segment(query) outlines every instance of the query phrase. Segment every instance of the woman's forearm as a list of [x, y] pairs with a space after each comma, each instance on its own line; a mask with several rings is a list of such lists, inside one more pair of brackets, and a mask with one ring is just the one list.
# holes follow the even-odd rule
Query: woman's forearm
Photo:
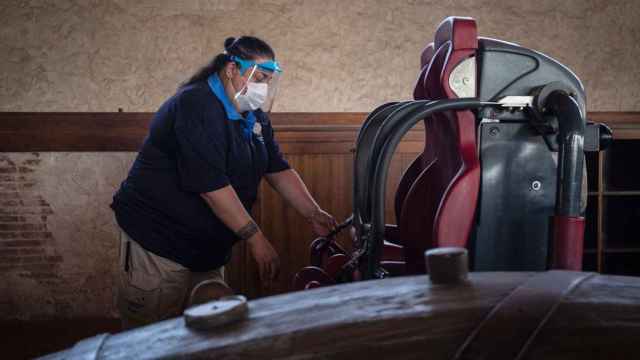
[[277, 276], [280, 268], [278, 255], [264, 235], [244, 207], [232, 186], [230, 185], [211, 192], [201, 194], [201, 196], [207, 203], [217, 217], [241, 239], [246, 240], [250, 251], [256, 261], [261, 280], [269, 287], [271, 283]]
[[280, 172], [272, 173], [265, 175], [266, 179], [273, 188], [284, 198], [286, 202], [294, 208], [307, 219], [311, 218], [320, 208], [309, 192], [306, 186], [296, 171], [292, 169], [288, 169]]
[[229, 185], [214, 191], [201, 194], [201, 196], [207, 203], [217, 217], [229, 228], [242, 239], [247, 239], [259, 232], [260, 230], [244, 207], [232, 186]]

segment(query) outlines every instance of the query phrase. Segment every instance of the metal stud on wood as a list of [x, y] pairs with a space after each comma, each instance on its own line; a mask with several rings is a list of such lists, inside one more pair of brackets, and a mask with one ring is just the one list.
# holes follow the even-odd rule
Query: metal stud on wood
[[463, 282], [467, 280], [468, 270], [468, 254], [466, 249], [458, 247], [444, 247], [428, 250], [425, 253], [426, 269], [432, 283], [437, 284], [453, 284]]
[[247, 299], [244, 296], [238, 295], [229, 296], [223, 297], [218, 300], [195, 306], [189, 308], [184, 311], [184, 317], [186, 326], [192, 328], [205, 330], [213, 328], [233, 322], [241, 320], [247, 317], [248, 311]]

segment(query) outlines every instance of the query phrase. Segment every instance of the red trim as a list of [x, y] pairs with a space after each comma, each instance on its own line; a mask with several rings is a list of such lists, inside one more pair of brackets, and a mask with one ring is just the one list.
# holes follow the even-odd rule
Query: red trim
[[557, 269], [582, 271], [582, 263], [584, 236], [585, 221], [584, 217], [555, 216], [553, 219], [553, 259], [552, 268]]
[[[470, 234], [478, 198], [480, 179], [480, 166], [477, 154], [475, 115], [470, 111], [457, 111], [453, 116], [457, 130], [453, 136], [457, 136], [458, 148], [461, 159], [460, 171], [451, 179], [449, 186], [443, 195], [434, 225], [434, 246], [466, 246]], [[475, 21], [467, 18], [453, 18], [451, 28], [452, 48], [447, 57], [440, 79], [446, 98], [458, 98], [449, 85], [449, 79], [453, 70], [465, 59], [475, 56], [477, 45], [477, 31]]]
[[428, 65], [431, 61], [435, 53], [435, 49], [433, 41], [425, 47], [421, 53], [421, 68], [424, 68], [428, 66]]

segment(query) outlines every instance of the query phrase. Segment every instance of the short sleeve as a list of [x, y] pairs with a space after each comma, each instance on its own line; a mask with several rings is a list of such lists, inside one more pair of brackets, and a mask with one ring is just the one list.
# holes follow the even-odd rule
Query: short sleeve
[[206, 104], [207, 99], [203, 99], [193, 93], [185, 92], [177, 96], [175, 106], [175, 121], [174, 126], [178, 147], [176, 157], [180, 186], [185, 192], [204, 193], [216, 190], [230, 184], [227, 175], [227, 132], [223, 114], [212, 110]]
[[275, 138], [273, 129], [270, 121], [268, 117], [264, 112], [260, 114], [263, 135], [268, 155], [268, 163], [266, 173], [274, 173], [290, 169], [290, 166], [284, 157]]

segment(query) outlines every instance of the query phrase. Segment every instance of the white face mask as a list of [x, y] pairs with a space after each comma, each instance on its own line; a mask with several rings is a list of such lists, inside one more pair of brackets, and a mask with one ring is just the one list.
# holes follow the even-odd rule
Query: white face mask
[[240, 112], [251, 111], [255, 110], [261, 107], [264, 103], [267, 97], [268, 93], [268, 84], [263, 83], [247, 82], [246, 92], [243, 95], [242, 90], [235, 95], [235, 99], [238, 104]]

